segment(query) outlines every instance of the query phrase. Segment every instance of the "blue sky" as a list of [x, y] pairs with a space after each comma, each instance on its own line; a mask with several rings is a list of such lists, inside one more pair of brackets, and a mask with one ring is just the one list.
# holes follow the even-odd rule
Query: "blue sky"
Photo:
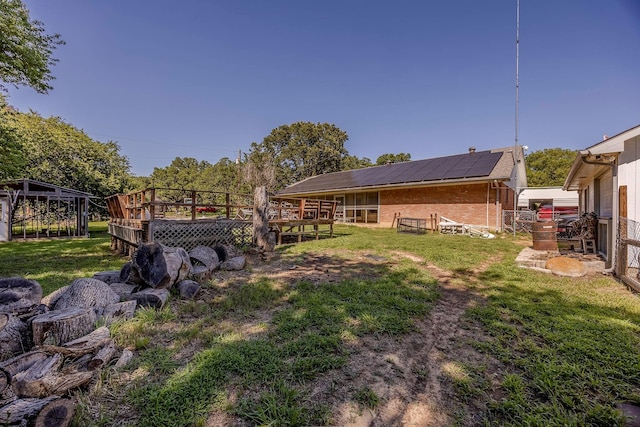
[[[414, 160], [464, 153], [471, 145], [481, 150], [515, 144], [516, 0], [400, 1], [329, 0], [123, 1], [25, 0], [33, 18], [43, 21], [48, 32], [58, 32], [67, 43], [56, 50], [54, 90], [45, 96], [27, 88], [9, 88], [9, 103], [23, 111], [34, 110], [44, 116], [59, 116], [99, 141], [117, 140], [135, 175], [149, 175], [155, 167], [168, 166], [175, 157], [192, 157], [214, 163], [224, 156], [234, 160], [239, 150], [246, 152], [251, 142], [259, 142], [276, 127], [298, 121], [331, 122], [349, 134], [346, 148], [350, 154], [375, 160], [380, 154], [409, 152]], [[640, 0], [520, 0], [519, 142], [533, 151], [555, 147], [581, 149], [600, 141], [604, 134], [612, 135], [640, 124]]]

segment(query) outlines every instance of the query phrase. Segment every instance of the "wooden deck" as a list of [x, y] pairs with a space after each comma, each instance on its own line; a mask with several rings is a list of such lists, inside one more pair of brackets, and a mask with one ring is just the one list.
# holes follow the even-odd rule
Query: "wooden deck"
[[[112, 249], [131, 254], [140, 243], [156, 241], [171, 246], [179, 246], [189, 250], [198, 245], [227, 244], [237, 246], [245, 246], [253, 244], [253, 206], [246, 196], [241, 197], [227, 193], [208, 194], [208, 203], [198, 191], [188, 191], [188, 196], [177, 202], [167, 202], [157, 196], [162, 189], [151, 188], [125, 195], [115, 195], [107, 197], [107, 205], [110, 213], [109, 232], [112, 237]], [[267, 217], [270, 230], [275, 233], [277, 244], [281, 244], [292, 236], [294, 241], [301, 242], [305, 237], [319, 239], [321, 235], [333, 237], [333, 226], [337, 203], [332, 200], [325, 200], [270, 197]], [[210, 202], [211, 200], [224, 201], [221, 203]]]

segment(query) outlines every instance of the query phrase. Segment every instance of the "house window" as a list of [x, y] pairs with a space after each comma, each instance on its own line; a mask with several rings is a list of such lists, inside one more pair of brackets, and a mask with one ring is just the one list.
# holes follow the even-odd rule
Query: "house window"
[[613, 179], [611, 171], [609, 171], [595, 180], [595, 211], [598, 216], [602, 218], [611, 218], [613, 213]]
[[361, 192], [359, 193], [349, 193], [345, 194], [345, 220], [349, 222], [362, 223], [378, 223], [379, 215], [379, 192]]

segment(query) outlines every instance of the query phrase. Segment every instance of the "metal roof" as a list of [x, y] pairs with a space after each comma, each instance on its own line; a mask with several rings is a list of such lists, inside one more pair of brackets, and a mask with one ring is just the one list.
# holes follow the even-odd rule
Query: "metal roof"
[[49, 196], [66, 198], [73, 197], [94, 197], [90, 193], [63, 187], [57, 185], [30, 179], [19, 179], [17, 180], [13, 180], [0, 182], [0, 194], [4, 194], [9, 190], [22, 192], [22, 195], [31, 196]]
[[451, 183], [468, 180], [487, 179], [509, 179], [513, 168], [513, 150], [503, 149], [496, 149], [435, 158], [399, 163], [331, 173], [315, 176], [293, 184], [280, 191], [278, 195], [285, 195], [324, 192], [334, 190], [357, 189], [367, 189], [403, 185], [411, 185]]

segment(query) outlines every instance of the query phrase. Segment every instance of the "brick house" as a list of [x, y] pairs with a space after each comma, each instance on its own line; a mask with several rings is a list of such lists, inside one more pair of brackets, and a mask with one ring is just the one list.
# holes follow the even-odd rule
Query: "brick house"
[[481, 151], [470, 148], [468, 153], [444, 157], [420, 160], [325, 174], [312, 177], [293, 184], [280, 191], [276, 196], [287, 197], [300, 197], [337, 200], [339, 204], [336, 219], [350, 223], [389, 226], [399, 217], [429, 219], [435, 214], [458, 222], [483, 226], [496, 231], [502, 231], [502, 211], [514, 209], [514, 188], [519, 190], [527, 186], [523, 147], [519, 146], [514, 153], [514, 147]]

